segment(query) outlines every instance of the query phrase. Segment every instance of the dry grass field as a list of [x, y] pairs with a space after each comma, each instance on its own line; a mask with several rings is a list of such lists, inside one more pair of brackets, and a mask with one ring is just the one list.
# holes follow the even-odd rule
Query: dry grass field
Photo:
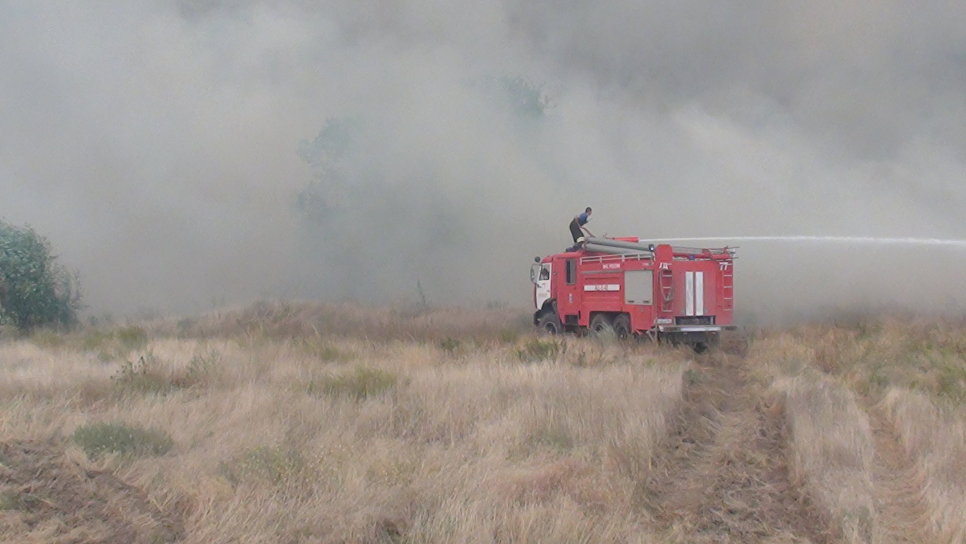
[[966, 543], [966, 321], [916, 318], [817, 324], [784, 329], [746, 331], [706, 354], [645, 343], [618, 343], [612, 339], [536, 337], [529, 330], [528, 316], [509, 310], [402, 309], [291, 303], [262, 303], [194, 318], [86, 328], [69, 334], [44, 333], [0, 340], [0, 543], [171, 542], [198, 543], [592, 543], [597, 542]]

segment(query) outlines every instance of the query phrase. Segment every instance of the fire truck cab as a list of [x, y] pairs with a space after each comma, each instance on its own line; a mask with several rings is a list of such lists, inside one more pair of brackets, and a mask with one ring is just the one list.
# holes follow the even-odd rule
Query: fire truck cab
[[578, 247], [539, 259], [531, 268], [531, 280], [534, 285], [534, 325], [550, 334], [612, 331], [618, 337], [638, 336], [691, 345], [699, 350], [717, 343], [721, 331], [735, 328], [733, 324], [734, 295], [733, 278], [734, 250], [729, 248], [716, 249], [675, 247], [665, 244], [655, 245], [640, 242], [637, 237], [589, 238]]

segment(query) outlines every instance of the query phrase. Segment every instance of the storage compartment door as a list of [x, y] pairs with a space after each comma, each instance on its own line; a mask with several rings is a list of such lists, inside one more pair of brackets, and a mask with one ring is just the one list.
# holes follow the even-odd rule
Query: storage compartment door
[[653, 303], [653, 274], [652, 270], [638, 270], [636, 271], [626, 271], [624, 279], [625, 304], [650, 305]]

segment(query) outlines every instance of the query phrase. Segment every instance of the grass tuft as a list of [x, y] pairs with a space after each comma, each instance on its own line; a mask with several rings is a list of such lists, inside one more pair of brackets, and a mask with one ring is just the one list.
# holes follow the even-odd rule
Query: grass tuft
[[304, 473], [307, 466], [305, 460], [297, 451], [276, 446], [261, 446], [246, 451], [231, 461], [220, 464], [220, 471], [225, 478], [234, 485], [244, 482], [251, 482], [264, 481], [276, 485], [284, 484], [298, 477]]
[[0, 512], [5, 511], [28, 511], [43, 502], [39, 497], [31, 493], [23, 492], [17, 492], [10, 489], [0, 493]]
[[566, 352], [566, 346], [564, 342], [551, 339], [532, 338], [516, 349], [516, 354], [519, 360], [527, 363], [531, 363], [550, 360], [555, 361]]
[[535, 443], [562, 452], [571, 449], [574, 445], [574, 439], [566, 425], [558, 421], [546, 421], [532, 429], [530, 439]]
[[355, 357], [353, 353], [339, 348], [334, 345], [330, 342], [318, 336], [314, 336], [300, 340], [298, 343], [300, 349], [307, 355], [321, 362], [346, 362], [350, 361]]
[[308, 392], [312, 394], [319, 393], [339, 397], [347, 397], [357, 400], [361, 400], [381, 394], [395, 387], [398, 380], [394, 374], [381, 369], [362, 367], [356, 367], [351, 373], [324, 376], [311, 382], [308, 387]]
[[167, 453], [174, 445], [173, 440], [163, 430], [149, 429], [117, 422], [106, 423], [102, 422], [82, 426], [76, 429], [73, 435], [73, 439], [85, 452], [91, 458], [97, 458], [103, 455], [113, 453], [128, 456], [158, 456]]
[[941, 397], [950, 399], [958, 403], [962, 403], [966, 402], [966, 363], [962, 362], [958, 365], [952, 363], [952, 362], [938, 366], [936, 382], [937, 394]]
[[141, 356], [136, 360], [125, 361], [115, 375], [111, 378], [116, 388], [123, 393], [128, 392], [146, 394], [165, 394], [174, 387], [170, 380], [159, 372], [157, 359], [153, 354], [149, 353]]
[[448, 336], [439, 341], [437, 345], [443, 351], [449, 355], [454, 356], [460, 354], [463, 348], [463, 343], [460, 339]]
[[211, 350], [201, 354], [196, 354], [189, 361], [186, 369], [182, 374], [172, 377], [170, 381], [172, 386], [181, 388], [208, 385], [214, 377], [220, 373], [221, 367], [221, 355], [217, 351]]

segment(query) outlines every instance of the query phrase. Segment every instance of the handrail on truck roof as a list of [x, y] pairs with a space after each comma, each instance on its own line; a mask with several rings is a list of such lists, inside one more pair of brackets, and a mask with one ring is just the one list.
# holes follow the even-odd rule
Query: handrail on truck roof
[[639, 252], [637, 253], [613, 254], [604, 254], [600, 255], [584, 256], [580, 258], [580, 263], [602, 262], [624, 262], [630, 260], [653, 260], [653, 254], [647, 253]]

